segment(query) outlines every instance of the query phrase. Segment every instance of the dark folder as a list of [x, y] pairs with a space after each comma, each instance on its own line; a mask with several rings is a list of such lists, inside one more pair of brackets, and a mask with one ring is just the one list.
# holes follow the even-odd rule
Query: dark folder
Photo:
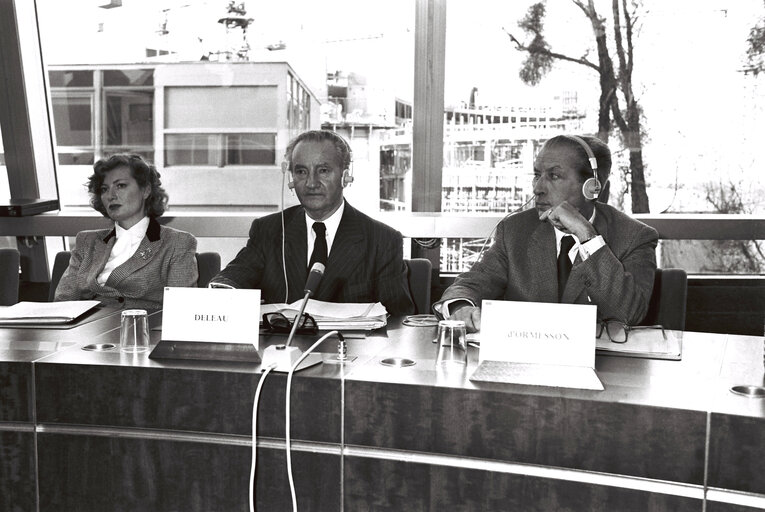
[[0, 217], [12, 217], [29, 216], [34, 215], [48, 211], [60, 209], [58, 199], [20, 198], [10, 199], [0, 200]]

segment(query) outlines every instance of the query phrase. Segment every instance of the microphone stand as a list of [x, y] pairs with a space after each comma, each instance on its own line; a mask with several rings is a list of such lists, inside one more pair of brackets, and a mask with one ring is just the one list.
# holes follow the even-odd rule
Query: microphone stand
[[301, 302], [301, 306], [299, 311], [293, 322], [291, 330], [288, 336], [287, 340], [284, 345], [288, 348], [290, 346], [295, 334], [299, 324], [300, 319], [302, 319], [303, 314], [307, 305], [308, 300], [312, 294], [312, 290], [306, 290], [305, 296]]
[[[305, 294], [301, 304], [299, 312], [293, 322], [287, 341], [283, 344], [269, 346], [264, 351], [261, 366], [261, 372], [269, 367], [278, 372], [289, 372], [294, 364], [302, 357], [302, 351], [297, 347], [291, 346], [300, 321], [307, 305], [309, 299], [317, 287], [325, 269], [324, 265], [320, 263], [315, 263], [311, 270], [304, 290]], [[318, 360], [314, 359], [309, 365], [317, 363], [321, 361], [321, 355]]]

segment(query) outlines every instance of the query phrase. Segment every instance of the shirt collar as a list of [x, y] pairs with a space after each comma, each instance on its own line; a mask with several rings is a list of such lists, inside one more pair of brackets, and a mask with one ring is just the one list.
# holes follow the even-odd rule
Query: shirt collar
[[132, 239], [142, 240], [145, 236], [149, 225], [150, 220], [148, 216], [146, 216], [130, 228], [126, 230], [117, 223], [115, 223], [115, 231], [118, 241], [123, 236], [127, 236]]
[[[344, 199], [339, 208], [329, 217], [322, 222], [325, 224], [326, 230], [326, 236], [328, 240], [333, 240], [339, 226], [344, 211], [345, 201]], [[315, 236], [312, 227], [315, 221], [305, 214], [306, 225], [309, 236]]]

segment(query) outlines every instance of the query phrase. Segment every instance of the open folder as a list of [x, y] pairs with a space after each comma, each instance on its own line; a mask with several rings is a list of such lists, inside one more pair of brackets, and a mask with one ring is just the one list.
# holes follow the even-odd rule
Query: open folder
[[0, 325], [33, 324], [64, 324], [72, 322], [93, 308], [99, 305], [100, 301], [90, 300], [81, 301], [41, 302], [21, 302], [5, 308], [0, 308]]
[[[386, 326], [387, 311], [381, 303], [333, 303], [309, 299], [304, 312], [308, 314], [315, 319], [320, 330], [333, 330], [337, 329], [354, 330], [371, 330]], [[261, 314], [279, 312], [292, 321], [299, 311], [302, 299], [291, 304], [271, 304], [261, 305]]]

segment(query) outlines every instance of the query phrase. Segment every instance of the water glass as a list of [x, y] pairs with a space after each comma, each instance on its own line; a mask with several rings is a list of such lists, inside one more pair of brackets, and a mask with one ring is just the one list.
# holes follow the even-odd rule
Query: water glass
[[122, 312], [121, 316], [120, 335], [120, 351], [130, 353], [138, 353], [148, 351], [149, 347], [149, 335], [147, 311], [140, 309], [130, 309]]
[[444, 366], [459, 365], [463, 366], [467, 364], [467, 354], [466, 331], [465, 323], [463, 321], [451, 320], [441, 320], [438, 325], [437, 344], [438, 342], [438, 353], [436, 363]]

